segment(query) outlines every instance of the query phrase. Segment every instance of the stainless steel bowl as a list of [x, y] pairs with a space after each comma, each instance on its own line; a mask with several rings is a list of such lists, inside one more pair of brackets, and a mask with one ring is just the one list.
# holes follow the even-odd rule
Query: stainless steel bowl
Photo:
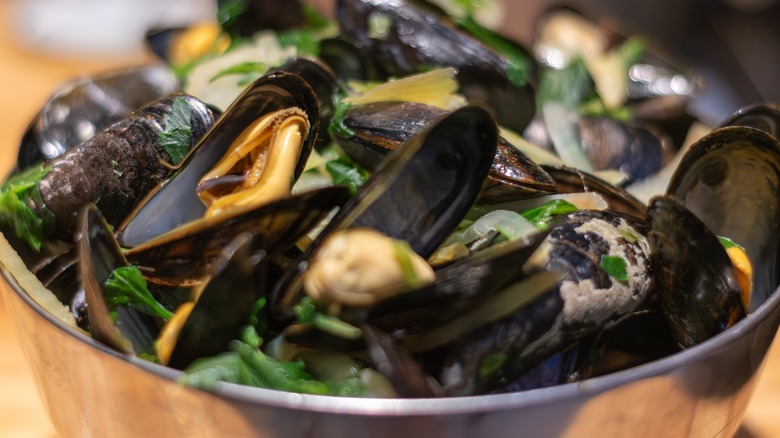
[[443, 399], [363, 399], [305, 395], [225, 384], [211, 394], [175, 383], [180, 372], [147, 362], [122, 356], [54, 317], [25, 292], [25, 274], [9, 271], [5, 262], [0, 269], [9, 286], [2, 289], [45, 404], [57, 432], [64, 437], [87, 436], [103, 437], [176, 436], [340, 437], [349, 436], [396, 437], [400, 436], [463, 437], [520, 435], [538, 437], [577, 436], [623, 437], [628, 436], [703, 437], [732, 436], [738, 428], [780, 321], [780, 295], [776, 292], [752, 314], [727, 331], [691, 349], [642, 366], [577, 383], [519, 393]]
[[[31, 273], [13, 268], [7, 259], [0, 264], [0, 270], [9, 287], [1, 287], [51, 420], [60, 436], [132, 437], [159, 436], [279, 436], [336, 437], [369, 435], [374, 437], [423, 436], [471, 437], [517, 435], [538, 437], [553, 436], [628, 436], [732, 436], [738, 428], [780, 322], [780, 295], [776, 291], [756, 311], [727, 331], [691, 349], [642, 366], [577, 383], [519, 393], [460, 398], [401, 400], [339, 398], [304, 395], [224, 384], [211, 393], [185, 387], [175, 382], [181, 373], [168, 368], [122, 356], [56, 318], [26, 292], [31, 288]], [[531, 10], [538, 14], [548, 2], [532, 2]], [[722, 113], [732, 112], [742, 101], [728, 103]], [[594, 11], [601, 11], [608, 2], [592, 1]], [[516, 8], [511, 16], [520, 16]]]

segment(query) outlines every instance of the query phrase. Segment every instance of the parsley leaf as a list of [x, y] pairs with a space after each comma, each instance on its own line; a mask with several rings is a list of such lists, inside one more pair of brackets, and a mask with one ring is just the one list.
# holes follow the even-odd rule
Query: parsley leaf
[[603, 255], [600, 262], [600, 266], [609, 276], [622, 283], [628, 282], [627, 263], [623, 258], [617, 256]]
[[183, 98], [175, 98], [172, 104], [172, 112], [164, 117], [164, 129], [159, 135], [159, 139], [170, 159], [170, 164], [177, 165], [181, 162], [188, 152], [191, 146], [191, 108]]
[[523, 212], [522, 216], [529, 220], [538, 230], [545, 230], [549, 225], [551, 218], [556, 215], [561, 215], [571, 213], [576, 211], [579, 209], [572, 204], [564, 200], [559, 199], [551, 201], [540, 206]]
[[47, 175], [50, 169], [41, 164], [28, 169], [8, 179], [0, 189], [0, 223], [11, 228], [17, 237], [23, 239], [34, 250], [38, 251], [46, 239], [54, 234], [55, 220], [54, 214], [45, 207], [37, 184]]
[[120, 306], [130, 307], [142, 312], [168, 320], [173, 316], [173, 313], [156, 301], [149, 291], [146, 282], [138, 268], [131, 266], [126, 266], [115, 269], [103, 285], [103, 290], [106, 301], [110, 309], [115, 309]]
[[341, 157], [338, 159], [327, 162], [325, 166], [333, 181], [333, 185], [343, 185], [348, 186], [353, 196], [357, 191], [368, 179], [368, 174], [345, 157]]

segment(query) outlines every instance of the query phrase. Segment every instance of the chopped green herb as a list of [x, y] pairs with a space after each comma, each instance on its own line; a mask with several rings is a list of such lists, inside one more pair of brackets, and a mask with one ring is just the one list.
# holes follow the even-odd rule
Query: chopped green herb
[[305, 371], [305, 364], [301, 361], [282, 361], [272, 358], [261, 351], [262, 339], [252, 326], [248, 326], [242, 332], [241, 340], [233, 341], [230, 346], [231, 351], [212, 357], [199, 359], [189, 366], [179, 380], [182, 384], [209, 390], [215, 389], [219, 382], [225, 382], [302, 393], [327, 395], [359, 396], [365, 393], [364, 385], [356, 375], [339, 382], [323, 382], [316, 380]]
[[604, 255], [601, 258], [600, 265], [601, 269], [605, 271], [609, 276], [622, 283], [626, 283], [628, 280], [627, 265], [626, 260], [618, 256]]
[[142, 353], [137, 355], [137, 357], [141, 359], [149, 362], [158, 364], [162, 364], [161, 360], [160, 359], [157, 355], [149, 353]]
[[730, 239], [726, 237], [719, 236], [718, 238], [721, 244], [724, 248], [724, 249], [728, 249], [734, 247], [736, 247], [745, 252], [745, 248]]
[[164, 130], [159, 134], [159, 138], [162, 145], [169, 157], [171, 164], [176, 165], [181, 162], [188, 152], [191, 146], [191, 108], [183, 98], [175, 98], [172, 104], [172, 111], [164, 119]]
[[312, 320], [312, 324], [318, 329], [322, 331], [344, 339], [353, 340], [359, 339], [362, 335], [362, 331], [358, 328], [341, 320], [336, 317], [319, 313], [314, 313]]
[[41, 164], [29, 168], [7, 180], [0, 189], [0, 223], [11, 228], [17, 237], [23, 239], [31, 248], [38, 251], [45, 240], [54, 234], [55, 222], [54, 214], [45, 207], [37, 184], [47, 175], [50, 169]]
[[179, 380], [180, 383], [194, 387], [211, 390], [215, 389], [219, 382], [241, 383], [239, 378], [238, 367], [240, 360], [239, 355], [235, 352], [228, 352], [217, 356], [198, 359], [189, 366]]
[[248, 8], [248, 0], [226, 0], [224, 1], [218, 2], [217, 20], [224, 30], [229, 31], [241, 15], [245, 13]]
[[164, 320], [168, 320], [173, 316], [173, 312], [158, 303], [148, 290], [146, 281], [138, 268], [131, 266], [125, 266], [114, 270], [103, 286], [104, 295], [108, 304], [110, 309], [115, 309], [120, 306], [125, 306], [130, 307], [147, 314], [159, 317]]
[[334, 185], [344, 185], [349, 187], [351, 193], [354, 195], [357, 191], [368, 179], [368, 174], [363, 170], [353, 163], [346, 156], [342, 156], [335, 160], [332, 160], [326, 163], [325, 167], [332, 179]]
[[406, 283], [412, 287], [420, 284], [420, 279], [414, 269], [412, 263], [412, 255], [413, 251], [409, 243], [403, 240], [394, 240], [393, 242], [396, 258], [401, 268]]
[[490, 377], [500, 370], [507, 360], [507, 356], [505, 354], [498, 353], [494, 354], [491, 354], [485, 357], [483, 360], [479, 370], [480, 378], [485, 379]]
[[576, 206], [564, 200], [558, 199], [544, 204], [544, 205], [526, 211], [522, 213], [522, 216], [529, 220], [537, 229], [542, 230], [546, 229], [549, 225], [550, 220], [553, 216], [566, 214], [574, 212], [578, 210]]
[[301, 299], [298, 304], [293, 307], [293, 312], [296, 316], [296, 323], [307, 323], [311, 322], [316, 312], [316, 308], [313, 303], [310, 297], [307, 296]]
[[345, 90], [341, 89], [334, 97], [334, 107], [333, 116], [328, 131], [336, 137], [347, 139], [351, 138], [355, 136], [355, 132], [350, 129], [344, 124], [344, 120], [349, 112], [352, 105], [348, 103], [344, 103], [343, 99], [348, 96]]

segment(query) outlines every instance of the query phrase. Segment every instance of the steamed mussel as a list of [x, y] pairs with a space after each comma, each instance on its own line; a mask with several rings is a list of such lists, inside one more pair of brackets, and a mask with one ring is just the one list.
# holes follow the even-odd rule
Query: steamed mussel
[[[0, 226], [36, 275], [69, 304], [81, 327], [115, 350], [184, 371], [180, 381], [205, 389], [226, 381], [304, 393], [358, 396], [439, 397], [513, 391], [569, 382], [641, 364], [701, 343], [734, 325], [777, 287], [778, 186], [780, 182], [780, 146], [776, 138], [776, 106], [768, 105], [740, 112], [685, 153], [665, 193], [645, 205], [598, 168], [651, 163], [653, 170], [631, 170], [629, 179], [643, 179], [667, 160], [664, 142], [621, 117], [622, 103], [658, 98], [660, 91], [647, 83], [632, 83], [615, 107], [609, 90], [590, 93], [602, 83], [572, 58], [579, 82], [568, 82], [570, 70], [538, 71], [533, 59], [519, 72], [522, 48], [475, 23], [472, 15], [454, 19], [425, 1], [341, 0], [337, 10], [341, 35], [318, 42], [322, 57], [293, 57], [274, 67], [259, 60], [230, 67], [211, 79], [236, 81], [242, 90], [217, 117], [212, 102], [178, 92], [147, 105], [58, 158], [11, 177], [1, 189]], [[543, 123], [551, 143], [574, 139], [593, 165], [582, 168], [549, 157], [500, 124], [522, 132], [534, 116]], [[221, 29], [240, 47], [251, 20]], [[363, 76], [345, 73], [338, 61], [355, 62]], [[595, 114], [578, 113], [585, 101], [602, 103]], [[188, 146], [171, 157], [164, 145], [179, 142]], [[566, 82], [585, 100], [567, 102]], [[635, 145], [652, 143], [650, 151], [638, 158]], [[125, 166], [126, 156], [144, 155], [136, 166]], [[361, 83], [355, 79], [382, 80], [399, 75], [388, 83]], [[307, 25], [298, 16], [281, 27]], [[32, 227], [16, 225], [34, 212]], [[619, 149], [600, 163], [595, 156]]]

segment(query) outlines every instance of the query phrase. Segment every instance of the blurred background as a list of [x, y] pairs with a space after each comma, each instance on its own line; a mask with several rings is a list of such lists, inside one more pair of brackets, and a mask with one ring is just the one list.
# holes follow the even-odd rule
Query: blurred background
[[[112, 69], [152, 62], [151, 56], [143, 48], [143, 36], [147, 29], [176, 26], [213, 18], [216, 8], [215, 1], [209, 0], [0, 0], [0, 127], [0, 171], [4, 176], [13, 165], [19, 140], [28, 123], [58, 85], [75, 76], [90, 75]], [[608, 23], [621, 33], [645, 35], [656, 52], [684, 70], [696, 72], [702, 79], [704, 91], [693, 105], [692, 111], [714, 124], [743, 105], [761, 101], [780, 102], [780, 88], [776, 83], [780, 69], [780, 2], [776, 0], [685, 0], [630, 2], [622, 0], [571, 0], [565, 3]], [[0, 299], [0, 437], [50, 437], [54, 436], [18, 343], [13, 326]], [[780, 436], [780, 427], [773, 417], [780, 409], [780, 346], [776, 346], [771, 353], [762, 379], [738, 436], [745, 437]], [[532, 38], [536, 16], [559, 2], [550, 0], [531, 1], [503, 0], [506, 11], [503, 28], [506, 33], [527, 44]], [[312, 0], [322, 12], [332, 11], [333, 0]]]

